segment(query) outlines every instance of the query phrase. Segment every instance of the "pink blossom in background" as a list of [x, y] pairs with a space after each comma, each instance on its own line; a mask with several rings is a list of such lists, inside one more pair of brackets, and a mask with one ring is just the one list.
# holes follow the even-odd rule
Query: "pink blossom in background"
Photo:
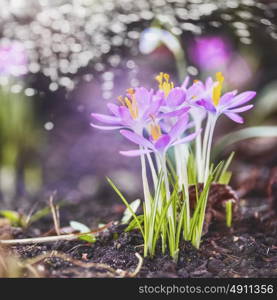
[[251, 80], [253, 75], [254, 75], [254, 69], [253, 71], [254, 66], [244, 57], [238, 54], [237, 53], [232, 59], [225, 72], [228, 76], [228, 82], [231, 86], [235, 88], [239, 88], [245, 85]]
[[8, 42], [1, 45], [0, 46], [0, 75], [9, 76], [7, 75], [16, 76], [20, 76], [26, 74], [28, 70], [27, 67], [27, 57], [26, 52], [24, 47], [21, 43], [14, 41], [12, 42]]
[[196, 38], [194, 44], [189, 49], [189, 53], [190, 57], [195, 64], [201, 68], [205, 70], [222, 69], [228, 62], [232, 55], [231, 48], [227, 40], [217, 36], [212, 36], [208, 37], [204, 37]]

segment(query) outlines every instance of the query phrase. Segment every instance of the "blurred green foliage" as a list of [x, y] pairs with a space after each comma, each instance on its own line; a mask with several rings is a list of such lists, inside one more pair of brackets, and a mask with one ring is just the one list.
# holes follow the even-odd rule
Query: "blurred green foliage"
[[43, 135], [40, 133], [36, 124], [34, 109], [34, 99], [27, 97], [22, 94], [13, 94], [7, 89], [2, 88], [0, 91], [0, 174], [0, 183], [1, 197], [6, 202], [10, 202], [14, 197], [23, 196], [27, 192], [33, 192], [39, 188], [41, 184], [41, 169], [39, 165], [38, 158], [36, 161], [37, 151], [37, 146], [41, 144]]

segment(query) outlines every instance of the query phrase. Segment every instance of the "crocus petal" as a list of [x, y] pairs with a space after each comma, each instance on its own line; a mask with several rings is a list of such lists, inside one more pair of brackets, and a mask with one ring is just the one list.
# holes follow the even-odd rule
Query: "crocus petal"
[[169, 123], [168, 125], [167, 122], [160, 122], [160, 126], [162, 131], [165, 132], [166, 132], [170, 131], [171, 127]]
[[151, 115], [155, 116], [157, 113], [163, 102], [163, 99], [159, 99], [159, 100], [154, 101], [151, 103], [149, 108], [144, 112], [143, 119], [148, 119], [150, 115]]
[[236, 93], [236, 91], [231, 91], [233, 92], [228, 92], [226, 93], [221, 97], [219, 102], [220, 106], [227, 105], [228, 105], [228, 102], [229, 104], [231, 100], [235, 98], [234, 97]]
[[101, 114], [97, 113], [93, 113], [90, 115], [99, 121], [104, 123], [113, 125], [117, 125], [121, 123], [121, 119], [120, 118], [108, 115]]
[[195, 127], [195, 121], [192, 121], [187, 124], [187, 129], [190, 129]]
[[167, 105], [172, 106], [178, 106], [182, 104], [185, 100], [186, 96], [185, 92], [180, 88], [176, 87], [178, 88], [173, 88], [169, 93], [166, 100], [167, 104]]
[[153, 144], [150, 142], [145, 138], [133, 132], [126, 130], [121, 130], [120, 133], [125, 137], [134, 143], [139, 145], [145, 147], [152, 149], [153, 149]]
[[167, 118], [176, 117], [180, 116], [184, 114], [190, 110], [190, 107], [184, 107], [184, 108], [176, 110], [171, 112], [166, 113], [162, 113], [158, 116], [162, 118]]
[[152, 100], [154, 103], [154, 101], [163, 100], [162, 103], [164, 105], [166, 105], [165, 100], [164, 92], [161, 90], [156, 91], [153, 95]]
[[135, 89], [135, 97], [137, 102], [140, 109], [144, 110], [144, 107], [148, 106], [150, 103], [152, 95], [152, 92], [149, 92], [146, 88], [142, 87], [140, 87]]
[[181, 86], [182, 89], [186, 90], [189, 82], [190, 81], [190, 77], [188, 76], [187, 75], [184, 81]]
[[205, 88], [202, 82], [200, 81], [196, 81], [192, 86], [188, 88], [186, 93], [187, 99], [191, 100], [195, 99], [198, 100], [200, 95], [201, 95], [205, 92]]
[[256, 93], [257, 92], [252, 91], [249, 91], [242, 93], [238, 95], [233, 99], [232, 104], [227, 108], [234, 108], [243, 104], [244, 104], [248, 102], [255, 97]]
[[201, 130], [198, 131], [185, 137], [181, 139], [180, 139], [171, 145], [174, 146], [180, 144], [187, 143], [193, 140], [201, 131]]
[[91, 126], [98, 129], [105, 130], [113, 130], [125, 128], [122, 126], [104, 126], [98, 125], [91, 123], [90, 124]]
[[119, 115], [119, 106], [113, 103], [109, 103], [108, 102], [107, 107], [114, 115], [118, 117]]
[[170, 136], [172, 140], [174, 140], [180, 136], [185, 130], [187, 127], [188, 119], [188, 115], [186, 114], [180, 118], [172, 128], [169, 133], [169, 137]]
[[133, 157], [138, 156], [149, 153], [154, 152], [151, 150], [141, 150], [137, 149], [139, 150], [132, 150], [124, 151], [120, 151], [119, 153], [125, 156]]
[[122, 121], [122, 124], [126, 125], [131, 127], [134, 123], [134, 121], [130, 114], [130, 112], [128, 108], [123, 106], [120, 106], [119, 109], [119, 115]]
[[229, 112], [236, 113], [240, 113], [251, 109], [254, 105], [248, 105], [244, 106], [237, 108], [229, 110], [227, 111]]
[[209, 76], [206, 80], [205, 85], [206, 89], [208, 89], [212, 88], [214, 83], [212, 77]]
[[214, 113], [216, 112], [216, 109], [212, 103], [206, 100], [202, 99], [197, 101], [196, 100], [196, 104], [204, 108], [208, 111]]
[[206, 117], [207, 113], [208, 112], [201, 107], [196, 104], [195, 104], [193, 105], [192, 105], [190, 110], [189, 111], [190, 116], [191, 114], [192, 119], [198, 122], [202, 122], [202, 120]]
[[161, 151], [165, 150], [165, 149], [169, 144], [171, 139], [169, 135], [164, 135], [158, 139], [155, 143], [155, 146], [156, 150]]
[[235, 122], [238, 123], [242, 124], [244, 122], [243, 118], [239, 115], [235, 113], [229, 112], [225, 112], [224, 114], [229, 118]]

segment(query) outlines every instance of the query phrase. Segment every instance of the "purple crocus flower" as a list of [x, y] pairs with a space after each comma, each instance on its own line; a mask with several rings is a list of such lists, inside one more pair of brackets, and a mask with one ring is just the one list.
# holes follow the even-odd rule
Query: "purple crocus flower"
[[174, 87], [174, 83], [170, 80], [170, 75], [166, 73], [160, 72], [160, 73], [156, 78], [159, 84], [159, 90], [156, 95], [159, 95], [164, 99], [163, 104], [164, 106], [169, 107], [177, 107], [184, 103], [186, 99], [186, 94], [184, 90], [182, 88], [178, 87]]
[[252, 91], [247, 91], [239, 94], [235, 91], [227, 92], [221, 96], [222, 91], [222, 87], [224, 79], [223, 75], [219, 71], [216, 75], [217, 80], [216, 84], [213, 88], [211, 94], [206, 97], [196, 101], [196, 104], [203, 108], [211, 114], [218, 117], [222, 114], [226, 115], [230, 119], [237, 123], [243, 123], [243, 118], [239, 114], [252, 108], [253, 106], [252, 104], [244, 105], [255, 97], [256, 92]]
[[27, 57], [26, 52], [24, 46], [20, 43], [15, 41], [2, 45], [0, 45], [0, 75], [8, 76], [9, 75], [16, 76], [20, 76], [26, 74], [28, 70], [27, 69]]
[[186, 92], [180, 87], [174, 87], [174, 83], [169, 81], [170, 77], [167, 73], [161, 72], [156, 78], [159, 84], [159, 90], [157, 93], [163, 100], [159, 112], [158, 119], [163, 121], [160, 124], [163, 130], [168, 131], [175, 124], [177, 119], [188, 112], [190, 108], [186, 100]]
[[117, 105], [113, 103], [108, 103], [107, 106], [110, 111], [113, 115], [108, 115], [96, 113], [91, 114], [95, 119], [103, 123], [108, 124], [104, 126], [91, 123], [91, 126], [100, 129], [106, 130], [110, 130], [126, 128], [131, 129], [136, 132], [142, 132], [143, 130], [149, 123], [158, 112], [163, 100], [160, 94], [154, 94], [153, 90], [148, 90], [143, 87], [133, 89], [128, 89], [126, 97], [119, 97], [118, 99], [122, 105]]
[[198, 121], [201, 122], [206, 116], [206, 111], [202, 109], [199, 109], [199, 105], [197, 103], [198, 100], [204, 99], [210, 96], [215, 85], [211, 77], [208, 77], [204, 84], [203, 82], [199, 80], [195, 80], [191, 86], [189, 88], [188, 85], [190, 80], [191, 79], [187, 76], [181, 86], [182, 90], [185, 92], [186, 96], [186, 105], [190, 105], [190, 113], [194, 121]]
[[180, 144], [186, 143], [192, 140], [197, 136], [198, 132], [196, 132], [184, 137], [181, 136], [188, 126], [188, 116], [184, 115], [175, 124], [168, 133], [162, 134], [160, 126], [157, 124], [152, 125], [151, 130], [151, 135], [148, 139], [136, 133], [126, 130], [121, 130], [120, 133], [125, 137], [134, 143], [140, 146], [140, 149], [134, 150], [124, 151], [120, 151], [121, 154], [127, 156], [138, 156], [152, 152], [161, 154], [161, 155], [165, 154], [168, 149], [173, 146]]
[[187, 112], [190, 108], [187, 102], [186, 101], [186, 95], [185, 91], [181, 88], [180, 87], [176, 87], [171, 89], [167, 96], [164, 92], [159, 91], [157, 94], [160, 93], [160, 94], [163, 99], [163, 100], [162, 104], [160, 108], [160, 113], [161, 111], [160, 117], [177, 117]]
[[189, 88], [188, 85], [190, 78], [188, 77], [187, 76], [181, 87], [185, 92], [186, 94], [186, 98], [187, 102], [191, 105], [194, 105], [196, 101], [200, 99], [205, 98], [210, 95], [212, 90], [216, 84], [217, 83], [214, 83], [211, 77], [208, 77], [204, 83], [203, 82], [199, 80], [195, 80], [192, 85]]

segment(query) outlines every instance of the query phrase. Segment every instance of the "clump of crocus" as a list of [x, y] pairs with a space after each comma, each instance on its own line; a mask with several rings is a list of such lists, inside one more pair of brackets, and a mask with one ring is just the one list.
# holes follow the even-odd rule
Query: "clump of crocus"
[[[168, 74], [160, 73], [156, 78], [158, 82], [158, 90], [148, 90], [143, 87], [128, 89], [125, 96], [119, 96], [117, 104], [111, 103], [107, 105], [112, 115], [105, 115], [97, 113], [92, 114], [93, 118], [105, 124], [91, 124], [93, 127], [106, 130], [112, 130], [119, 129], [120, 134], [133, 143], [135, 148], [125, 151], [119, 151], [123, 156], [134, 157], [139, 156], [141, 161], [142, 180], [144, 195], [143, 216], [136, 216], [132, 208], [109, 178], [109, 181], [133, 215], [133, 220], [128, 228], [139, 228], [144, 238], [144, 254], [154, 256], [157, 242], [161, 240], [163, 252], [168, 248], [171, 256], [177, 260], [181, 237], [192, 242], [194, 246], [198, 248], [200, 244], [206, 207], [210, 185], [217, 178], [226, 178], [226, 184], [229, 179], [225, 174], [230, 160], [214, 168], [210, 162], [211, 150], [214, 129], [218, 119], [222, 114], [239, 124], [244, 121], [239, 113], [252, 109], [253, 105], [246, 104], [255, 96], [255, 92], [250, 91], [239, 94], [235, 91], [223, 93], [224, 76], [218, 71], [214, 80], [210, 77], [204, 82], [196, 80], [190, 86], [188, 77], [181, 86], [175, 87]], [[202, 192], [197, 193], [197, 203], [192, 212], [189, 197], [189, 185], [194, 184], [197, 189], [199, 183], [205, 184]], [[175, 168], [172, 168], [170, 151], [172, 147], [175, 160]], [[149, 165], [153, 186], [150, 185], [147, 174], [147, 164]], [[230, 211], [231, 207], [229, 202], [226, 211]], [[230, 220], [226, 223], [230, 225]], [[218, 174], [221, 170], [222, 174]]]

